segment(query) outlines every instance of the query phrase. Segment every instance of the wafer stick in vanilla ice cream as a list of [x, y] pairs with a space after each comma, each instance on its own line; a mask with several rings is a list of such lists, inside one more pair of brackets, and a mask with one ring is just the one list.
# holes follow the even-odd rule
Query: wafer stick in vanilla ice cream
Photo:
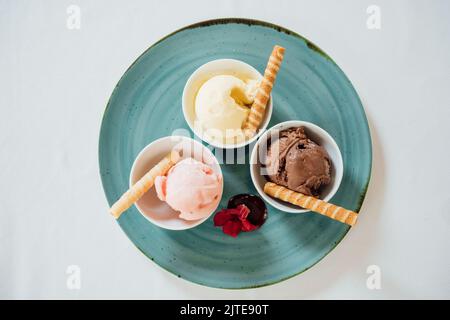
[[172, 150], [172, 152], [167, 155], [157, 164], [152, 168], [140, 179], [126, 192], [124, 193], [110, 209], [110, 213], [117, 219], [121, 216], [120, 215], [130, 207], [144, 195], [149, 189], [153, 187], [155, 180], [157, 176], [165, 175], [171, 167], [175, 165], [181, 158], [180, 151], [176, 150]]
[[324, 201], [311, 196], [307, 196], [300, 193], [296, 192], [274, 183], [269, 182], [264, 185], [264, 192], [273, 197], [310, 210], [346, 224], [352, 226], [356, 223], [358, 217], [357, 213]]
[[257, 90], [255, 98], [243, 128], [247, 135], [253, 136], [259, 127], [264, 117], [267, 104], [279, 69], [284, 56], [285, 48], [275, 45], [273, 49], [265, 70], [264, 75]]

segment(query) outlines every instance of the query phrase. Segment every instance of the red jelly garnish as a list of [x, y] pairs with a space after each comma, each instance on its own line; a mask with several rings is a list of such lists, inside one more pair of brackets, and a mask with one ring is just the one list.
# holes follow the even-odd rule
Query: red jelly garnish
[[231, 198], [228, 203], [228, 208], [218, 211], [214, 217], [214, 225], [222, 227], [223, 232], [235, 238], [241, 231], [248, 232], [258, 229], [263, 224], [267, 218], [267, 209], [262, 199], [257, 196], [246, 194], [239, 194]]
[[266, 220], [268, 215], [266, 206], [263, 200], [258, 196], [250, 194], [238, 194], [229, 199], [227, 208], [232, 208], [236, 207], [241, 204], [245, 205], [250, 211], [247, 220], [258, 228], [263, 225]]

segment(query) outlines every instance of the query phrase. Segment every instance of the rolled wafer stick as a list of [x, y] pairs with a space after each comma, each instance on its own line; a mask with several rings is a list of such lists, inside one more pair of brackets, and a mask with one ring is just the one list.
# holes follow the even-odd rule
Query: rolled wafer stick
[[265, 70], [264, 75], [258, 88], [256, 94], [255, 99], [251, 107], [250, 112], [243, 127], [245, 133], [249, 136], [253, 136], [259, 127], [264, 117], [266, 106], [282, 61], [284, 56], [285, 48], [276, 45], [274, 47]]
[[307, 196], [271, 182], [267, 182], [264, 187], [264, 192], [273, 197], [310, 210], [346, 224], [353, 226], [356, 222], [358, 217], [357, 213], [324, 201], [311, 196]]
[[181, 156], [180, 151], [176, 150], [172, 150], [172, 152], [167, 155], [157, 164], [152, 168], [140, 179], [126, 192], [119, 198], [110, 209], [110, 213], [117, 219], [119, 218], [121, 214], [134, 204], [137, 201], [152, 187], [157, 176], [163, 175], [167, 173], [170, 168], [180, 160]]

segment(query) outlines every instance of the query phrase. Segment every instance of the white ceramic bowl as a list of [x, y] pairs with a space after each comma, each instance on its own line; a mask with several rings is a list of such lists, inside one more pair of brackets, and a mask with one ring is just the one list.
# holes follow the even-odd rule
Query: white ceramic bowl
[[[263, 192], [264, 186], [267, 181], [265, 177], [261, 172], [261, 163], [259, 162], [262, 157], [268, 138], [271, 138], [272, 133], [293, 127], [305, 127], [306, 133], [311, 140], [324, 147], [330, 156], [331, 162], [331, 183], [321, 191], [320, 198], [328, 202], [336, 193], [340, 185], [343, 175], [343, 165], [342, 156], [338, 146], [332, 137], [324, 130], [318, 126], [312, 123], [303, 121], [297, 121], [293, 120], [280, 123], [266, 131], [259, 139], [252, 151], [250, 159], [250, 170], [251, 178], [255, 187], [262, 198], [274, 207], [284, 212], [297, 213], [302, 213], [310, 211], [291, 204], [278, 199], [273, 198]], [[260, 151], [261, 155], [257, 156]]]
[[211, 61], [201, 66], [195, 70], [188, 80], [184, 88], [182, 98], [182, 106], [183, 114], [187, 123], [196, 136], [211, 145], [218, 148], [225, 149], [238, 148], [243, 147], [257, 140], [267, 127], [272, 114], [273, 100], [271, 95], [267, 106], [264, 118], [256, 135], [250, 139], [237, 144], [226, 144], [220, 143], [211, 139], [206, 135], [202, 133], [200, 129], [195, 127], [195, 98], [201, 86], [208, 80], [214, 76], [219, 75], [233, 75], [242, 79], [253, 79], [258, 80], [262, 79], [262, 75], [252, 66], [239, 60], [229, 59], [221, 59]]
[[160, 227], [172, 230], [184, 230], [192, 228], [199, 225], [208, 219], [216, 210], [222, 196], [223, 188], [223, 178], [221, 169], [217, 160], [210, 150], [199, 142], [187, 137], [177, 136], [168, 136], [156, 140], [145, 147], [136, 158], [131, 169], [129, 185], [131, 186], [175, 147], [179, 148], [183, 151], [182, 158], [186, 158], [190, 157], [209, 165], [218, 174], [222, 177], [221, 191], [219, 196], [209, 215], [199, 220], [189, 221], [179, 218], [179, 213], [158, 198], [154, 187], [149, 190], [144, 196], [135, 203], [136, 208], [147, 220]]

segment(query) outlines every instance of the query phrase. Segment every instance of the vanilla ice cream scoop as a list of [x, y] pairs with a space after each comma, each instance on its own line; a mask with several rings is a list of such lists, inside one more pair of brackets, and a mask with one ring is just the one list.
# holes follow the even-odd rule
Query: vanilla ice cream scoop
[[219, 75], [213, 77], [208, 80], [200, 87], [195, 100], [196, 125], [201, 127], [202, 132], [218, 142], [228, 144], [232, 144], [241, 142], [245, 140], [245, 135], [241, 129], [249, 114], [251, 104], [253, 103], [258, 85], [258, 81], [251, 79], [247, 80], [243, 80], [231, 75]]

